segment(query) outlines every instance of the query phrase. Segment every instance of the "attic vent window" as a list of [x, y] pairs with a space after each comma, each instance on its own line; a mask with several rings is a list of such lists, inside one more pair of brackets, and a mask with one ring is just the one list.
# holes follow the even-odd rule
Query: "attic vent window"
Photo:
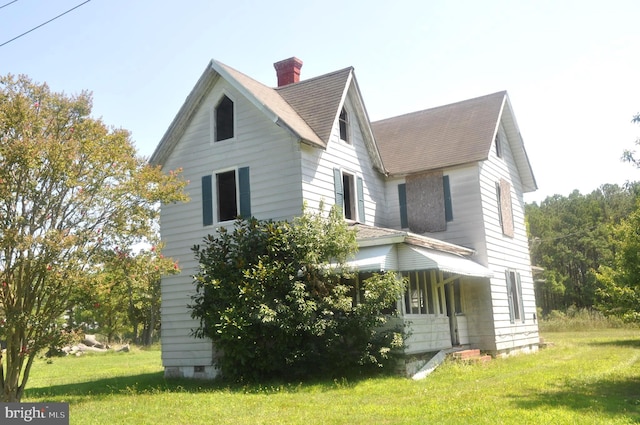
[[495, 143], [496, 155], [498, 158], [502, 158], [502, 152], [501, 139], [499, 133], [495, 135]]
[[346, 109], [343, 108], [339, 116], [339, 121], [340, 139], [345, 142], [350, 143], [349, 138], [349, 118]]
[[233, 138], [234, 136], [234, 104], [232, 100], [225, 95], [222, 98], [216, 107], [214, 112], [215, 118], [215, 141], [221, 141]]

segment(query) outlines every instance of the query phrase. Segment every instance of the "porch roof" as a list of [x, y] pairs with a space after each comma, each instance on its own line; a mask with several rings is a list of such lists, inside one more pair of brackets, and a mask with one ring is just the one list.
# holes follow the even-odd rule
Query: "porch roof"
[[493, 272], [489, 269], [481, 265], [470, 259], [446, 252], [429, 249], [417, 246], [405, 245], [398, 252], [400, 271], [437, 269], [441, 271], [448, 272], [458, 275], [487, 278], [493, 277]]
[[355, 224], [358, 238], [359, 250], [348, 263], [352, 267], [360, 271], [380, 271], [391, 270], [400, 271], [431, 270], [435, 269], [463, 276], [469, 276], [485, 278], [493, 277], [493, 272], [470, 258], [475, 252], [471, 249], [403, 231], [359, 224]]

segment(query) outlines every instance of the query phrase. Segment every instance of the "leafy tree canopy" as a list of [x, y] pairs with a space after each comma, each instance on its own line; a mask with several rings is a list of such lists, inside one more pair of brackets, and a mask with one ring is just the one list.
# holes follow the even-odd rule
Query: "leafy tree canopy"
[[23, 393], [35, 354], [58, 342], [64, 334], [56, 323], [68, 308], [78, 285], [90, 285], [87, 279], [103, 252], [116, 246], [127, 247], [152, 234], [157, 219], [159, 203], [187, 200], [182, 191], [185, 183], [177, 172], [166, 175], [138, 156], [126, 130], [110, 128], [101, 121], [90, 116], [92, 104], [91, 95], [87, 92], [74, 95], [52, 92], [47, 85], [33, 82], [27, 76], [0, 76], [0, 340], [6, 341], [5, 368], [0, 368], [0, 401], [19, 401]]
[[202, 246], [195, 246], [194, 251], [201, 269], [195, 277], [197, 292], [193, 299], [192, 316], [200, 320], [200, 326], [194, 332], [197, 337], [209, 337], [218, 351], [217, 363], [226, 379], [295, 378], [314, 375], [328, 376], [361, 370], [364, 365], [381, 367], [389, 360], [393, 349], [402, 346], [402, 335], [395, 329], [382, 330], [395, 306], [404, 289], [404, 282], [391, 273], [373, 276], [360, 280], [346, 269], [345, 262], [357, 249], [354, 231], [349, 228], [334, 207], [328, 218], [308, 212], [290, 222], [259, 221], [255, 219], [237, 221], [234, 230], [220, 229], [219, 234], [206, 236]]

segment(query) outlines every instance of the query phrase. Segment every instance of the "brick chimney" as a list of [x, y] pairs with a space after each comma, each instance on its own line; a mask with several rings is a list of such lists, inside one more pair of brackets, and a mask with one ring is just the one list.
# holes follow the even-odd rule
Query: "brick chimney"
[[278, 82], [278, 87], [290, 84], [299, 82], [300, 78], [300, 72], [303, 62], [299, 59], [295, 57], [290, 58], [274, 63], [274, 68], [276, 69]]

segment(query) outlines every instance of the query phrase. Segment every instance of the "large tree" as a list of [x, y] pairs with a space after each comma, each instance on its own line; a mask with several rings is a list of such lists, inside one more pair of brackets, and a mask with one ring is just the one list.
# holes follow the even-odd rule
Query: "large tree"
[[0, 370], [0, 401], [11, 402], [21, 400], [35, 356], [44, 349], [56, 343], [65, 334], [58, 323], [69, 307], [77, 287], [91, 284], [91, 271], [103, 252], [116, 246], [128, 247], [153, 233], [157, 218], [159, 202], [185, 201], [183, 190], [185, 183], [178, 173], [163, 174], [159, 168], [149, 166], [144, 158], [138, 157], [127, 130], [110, 128], [100, 120], [91, 117], [92, 97], [87, 91], [74, 96], [54, 92], [45, 84], [37, 84], [24, 76], [0, 76], [0, 339], [6, 342], [6, 350]]
[[600, 266], [596, 275], [601, 286], [598, 290], [598, 308], [606, 314], [616, 316], [628, 322], [640, 322], [640, 199], [638, 203], [636, 210], [632, 213], [617, 226], [614, 231], [615, 256], [613, 264]]
[[404, 289], [404, 283], [393, 273], [374, 275], [360, 282], [344, 266], [345, 260], [357, 250], [354, 231], [348, 228], [341, 214], [334, 208], [328, 218], [308, 212], [290, 222], [284, 221], [274, 222], [251, 219], [237, 222], [233, 230], [220, 229], [220, 233], [206, 237], [203, 246], [193, 247], [201, 267], [196, 277], [197, 293], [193, 299], [192, 316], [200, 321], [195, 336], [211, 338], [218, 352], [217, 363], [227, 379], [299, 378], [311, 375], [329, 376], [362, 370], [362, 366], [372, 365], [377, 369], [389, 360], [392, 349], [402, 346], [401, 332], [384, 325]]
[[544, 268], [543, 277], [536, 286], [537, 305], [546, 313], [552, 310], [563, 310], [571, 306], [582, 308], [590, 308], [594, 306], [598, 285], [594, 273], [600, 266], [611, 265], [614, 255], [613, 228], [633, 210], [636, 194], [640, 189], [639, 184], [628, 184], [624, 187], [607, 184], [585, 196], [576, 190], [567, 197], [557, 195], [547, 198], [539, 205], [535, 203], [526, 205], [526, 216], [530, 240], [531, 255], [533, 264]]
[[[628, 322], [640, 322], [640, 198], [636, 192], [635, 210], [613, 229], [614, 235], [613, 239], [615, 256], [612, 264], [600, 267], [596, 276], [601, 286], [598, 290], [598, 308], [606, 314], [617, 316]], [[636, 151], [625, 150], [622, 157], [623, 161], [633, 164], [636, 168], [640, 168], [640, 160], [636, 155]], [[632, 117], [632, 123], [640, 123], [640, 112]], [[640, 138], [635, 141], [635, 145], [640, 145]]]
[[178, 265], [173, 259], [164, 257], [161, 252], [163, 244], [159, 243], [135, 252], [119, 247], [105, 251], [100, 264], [90, 280], [77, 291], [73, 310], [70, 315], [81, 330], [90, 330], [104, 335], [109, 343], [116, 337], [125, 337], [137, 344], [150, 345], [160, 326], [160, 282], [161, 276], [180, 272]]

